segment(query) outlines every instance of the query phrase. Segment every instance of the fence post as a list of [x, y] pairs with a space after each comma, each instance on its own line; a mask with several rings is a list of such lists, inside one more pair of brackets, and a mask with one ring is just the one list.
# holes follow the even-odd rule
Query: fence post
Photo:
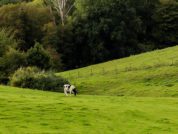
[[93, 71], [91, 67], [90, 73], [91, 77], [93, 75]]
[[70, 71], [68, 74], [68, 75], [70, 79]]
[[128, 70], [128, 67], [126, 65], [125, 67], [125, 72], [129, 71]]
[[132, 69], [132, 63], [130, 63], [129, 67], [129, 71], [133, 70]]
[[102, 70], [103, 74], [105, 74], [105, 70], [103, 66]]
[[174, 60], [175, 59], [171, 58], [171, 66], [175, 65], [174, 64]]
[[79, 77], [79, 70], [78, 72], [78, 79]]
[[116, 65], [115, 67], [115, 73], [117, 74], [118, 73], [118, 69]]

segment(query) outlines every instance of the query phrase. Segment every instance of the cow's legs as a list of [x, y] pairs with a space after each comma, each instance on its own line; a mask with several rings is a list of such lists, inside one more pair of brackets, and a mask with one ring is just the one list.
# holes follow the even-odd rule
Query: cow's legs
[[65, 95], [68, 96], [67, 92], [68, 91], [64, 90]]
[[72, 94], [72, 90], [70, 88], [70, 97]]
[[77, 92], [77, 90], [75, 89], [73, 89], [74, 96], [76, 96]]

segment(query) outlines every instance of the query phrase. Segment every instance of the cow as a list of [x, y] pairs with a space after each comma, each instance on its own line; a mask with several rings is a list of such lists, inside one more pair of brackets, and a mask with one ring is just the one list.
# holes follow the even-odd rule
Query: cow
[[78, 95], [77, 94], [77, 90], [75, 86], [74, 85], [66, 84], [64, 86], [64, 93], [67, 97], [69, 92], [70, 95], [70, 97], [73, 92], [74, 96]]

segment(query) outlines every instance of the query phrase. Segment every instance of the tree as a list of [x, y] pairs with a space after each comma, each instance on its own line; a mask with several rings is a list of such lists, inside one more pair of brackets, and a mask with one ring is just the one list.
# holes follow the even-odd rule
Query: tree
[[11, 3], [15, 3], [22, 2], [28, 2], [33, 0], [0, 0], [0, 6], [3, 5]]
[[28, 66], [34, 66], [38, 67], [42, 69], [49, 69], [51, 65], [51, 59], [47, 51], [45, 51], [45, 50], [42, 46], [41, 44], [37, 43], [36, 42], [35, 46], [27, 51], [27, 62]]
[[15, 71], [19, 66], [24, 65], [25, 58], [23, 54], [15, 50], [15, 49], [17, 45], [18, 44], [14, 38], [13, 33], [12, 31], [4, 28], [5, 29], [0, 29], [0, 83], [2, 83], [6, 84], [8, 80], [9, 75]]
[[18, 40], [19, 41], [18, 45], [18, 49], [19, 49], [22, 51], [26, 51], [32, 47], [34, 46], [35, 42], [36, 41], [41, 43], [45, 33], [44, 28], [46, 25], [52, 22], [51, 17], [46, 7], [34, 5], [29, 3], [20, 3], [18, 4], [11, 4], [0, 7], [0, 27], [9, 27], [14, 33], [14, 38]]
[[8, 50], [4, 56], [0, 58], [0, 83], [8, 84], [7, 83], [9, 79], [9, 76], [16, 70], [20, 67], [26, 66], [26, 55], [23, 53], [11, 48], [12, 49]]
[[[59, 40], [59, 50], [62, 55], [63, 62], [67, 69], [80, 67], [101, 62], [108, 60], [127, 56], [131, 54], [139, 53], [141, 49], [138, 49], [138, 34], [141, 30], [141, 19], [137, 16], [136, 11], [130, 4], [128, 0], [127, 1], [121, 0], [110, 0], [104, 1], [100, 0], [92, 1], [88, 0], [84, 1], [82, 0], [78, 0], [76, 4], [76, 10], [73, 14], [71, 21], [64, 29], [65, 33], [62, 37], [63, 41]], [[80, 7], [80, 2], [83, 4]], [[57, 35], [61, 35], [62, 32]]]
[[52, 9], [57, 12], [58, 16], [60, 16], [62, 26], [64, 26], [66, 22], [67, 17], [69, 14], [71, 10], [74, 6], [74, 4], [73, 0], [44, 0], [45, 4], [50, 6], [50, 11], [52, 11]]
[[178, 13], [178, 2], [168, 2], [168, 3], [160, 5], [157, 9], [153, 17], [156, 23], [154, 29], [154, 34], [153, 34], [157, 43], [160, 49], [161, 48], [176, 45], [178, 42], [178, 36], [177, 38], [178, 32]]
[[14, 39], [14, 37], [11, 30], [10, 30], [3, 28], [4, 29], [0, 29], [0, 57], [2, 57], [9, 49], [10, 48], [15, 48], [17, 45], [17, 43]]

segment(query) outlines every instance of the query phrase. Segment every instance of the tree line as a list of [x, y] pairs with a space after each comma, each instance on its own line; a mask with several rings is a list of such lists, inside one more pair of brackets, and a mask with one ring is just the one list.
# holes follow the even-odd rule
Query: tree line
[[0, 0], [0, 73], [3, 80], [8, 79], [18, 68], [22, 67], [35, 66], [43, 70], [51, 70], [60, 71], [77, 68], [114, 59], [120, 58], [139, 53], [171, 46], [178, 44], [178, 0], [32, 0]]

